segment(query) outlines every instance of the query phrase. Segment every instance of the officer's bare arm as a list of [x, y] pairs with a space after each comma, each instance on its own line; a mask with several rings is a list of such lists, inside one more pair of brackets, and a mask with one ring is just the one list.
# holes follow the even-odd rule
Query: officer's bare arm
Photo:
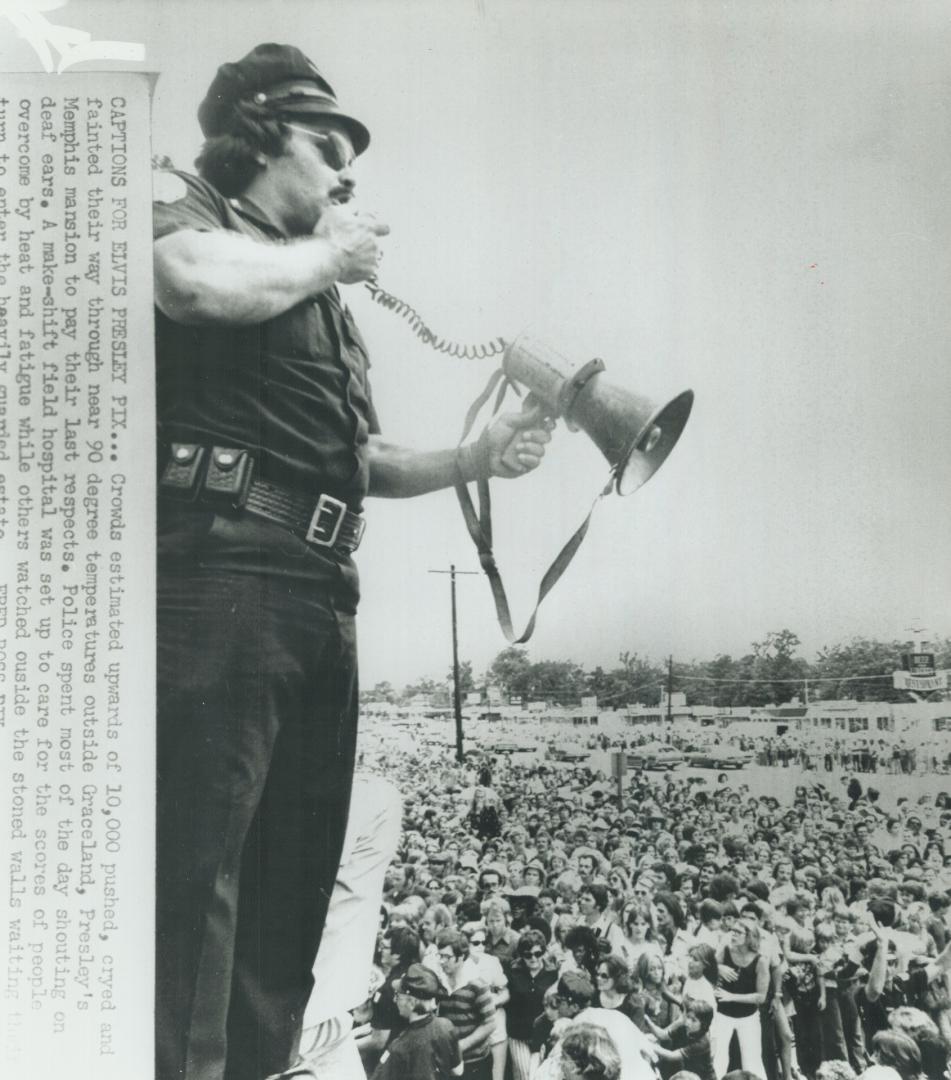
[[455, 485], [461, 480], [466, 482], [492, 476], [513, 478], [531, 471], [540, 464], [551, 436], [538, 407], [521, 413], [502, 414], [475, 442], [456, 449], [429, 451], [420, 451], [394, 445], [375, 435], [369, 438], [369, 495], [396, 498], [415, 496]]
[[215, 324], [252, 325], [273, 318], [307, 297], [331, 287], [340, 275], [340, 253], [324, 238], [310, 238], [286, 244], [266, 244], [235, 232], [184, 230], [167, 235], [154, 243], [155, 297], [158, 308], [173, 321], [189, 325]]
[[327, 290], [336, 283], [352, 283], [368, 279], [375, 273], [379, 254], [378, 239], [390, 230], [370, 212], [335, 205], [325, 209], [312, 235], [282, 243], [266, 243], [236, 232], [180, 230], [157, 240], [154, 247], [156, 305], [171, 320], [189, 325], [215, 324], [253, 325], [277, 316], [308, 297]]

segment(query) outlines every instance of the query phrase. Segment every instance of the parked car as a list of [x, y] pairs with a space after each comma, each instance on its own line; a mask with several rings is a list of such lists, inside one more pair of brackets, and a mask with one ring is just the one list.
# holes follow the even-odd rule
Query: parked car
[[585, 749], [577, 748], [572, 749], [556, 747], [549, 747], [546, 757], [549, 761], [565, 762], [569, 762], [573, 763], [578, 762], [587, 761], [591, 752]]
[[684, 763], [685, 757], [681, 751], [671, 745], [662, 743], [649, 743], [644, 745], [632, 748], [627, 755], [628, 765], [633, 768], [670, 770]]
[[713, 746], [687, 753], [687, 762], [694, 767], [706, 767], [718, 769], [741, 769], [751, 761], [751, 755], [732, 746]]
[[505, 754], [511, 754], [523, 752], [529, 752], [533, 750], [533, 746], [510, 740], [500, 740], [488, 745], [487, 749], [494, 753]]

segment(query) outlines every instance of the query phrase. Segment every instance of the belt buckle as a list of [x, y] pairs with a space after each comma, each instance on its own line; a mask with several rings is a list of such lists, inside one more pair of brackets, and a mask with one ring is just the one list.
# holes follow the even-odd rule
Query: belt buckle
[[[316, 546], [333, 547], [336, 542], [347, 511], [346, 504], [340, 500], [326, 494], [321, 494], [319, 498], [305, 536], [306, 541]], [[321, 521], [322, 516], [327, 512], [336, 513], [336, 518], [329, 537], [324, 538], [321, 534], [325, 533], [325, 528]]]

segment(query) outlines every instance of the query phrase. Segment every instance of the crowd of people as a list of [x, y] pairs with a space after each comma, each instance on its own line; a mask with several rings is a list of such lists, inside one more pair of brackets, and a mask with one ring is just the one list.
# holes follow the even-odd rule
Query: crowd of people
[[931, 773], [947, 773], [951, 767], [951, 755], [945, 739], [925, 738], [911, 744], [904, 739], [891, 740], [862, 738], [846, 740], [827, 736], [819, 739], [799, 735], [794, 739], [787, 737], [761, 740], [740, 739], [754, 751], [760, 764], [785, 767], [797, 764], [804, 768], [828, 772], [847, 770], [857, 773], [878, 773], [907, 776]]
[[708, 784], [693, 775], [634, 773], [621, 804], [613, 786], [586, 768], [520, 763], [475, 753], [463, 767], [422, 742], [407, 750], [383, 743], [366, 753], [364, 765], [398, 779], [404, 806], [402, 830], [386, 875], [368, 1000], [351, 1012], [363, 1071], [375, 1080], [430, 1080], [456, 1075], [491, 1080], [552, 1080], [581, 1077], [681, 1080], [851, 1080], [943, 1080], [951, 1036], [951, 916], [951, 796], [913, 796], [888, 807], [855, 777], [752, 797], [741, 773]]

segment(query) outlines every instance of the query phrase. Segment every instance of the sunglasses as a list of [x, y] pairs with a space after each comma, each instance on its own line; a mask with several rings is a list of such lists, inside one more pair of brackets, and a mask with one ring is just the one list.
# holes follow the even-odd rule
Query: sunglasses
[[544, 956], [544, 950], [539, 948], [534, 948], [528, 951], [528, 956], [534, 958], [540, 958]]
[[319, 131], [293, 124], [286, 123], [288, 129], [307, 136], [320, 151], [327, 165], [332, 169], [339, 172], [352, 166], [355, 158], [352, 146], [349, 141], [342, 133], [332, 130]]
[[471, 937], [470, 940], [470, 944], [476, 946], [480, 946], [485, 945], [486, 941], [486, 937]]

